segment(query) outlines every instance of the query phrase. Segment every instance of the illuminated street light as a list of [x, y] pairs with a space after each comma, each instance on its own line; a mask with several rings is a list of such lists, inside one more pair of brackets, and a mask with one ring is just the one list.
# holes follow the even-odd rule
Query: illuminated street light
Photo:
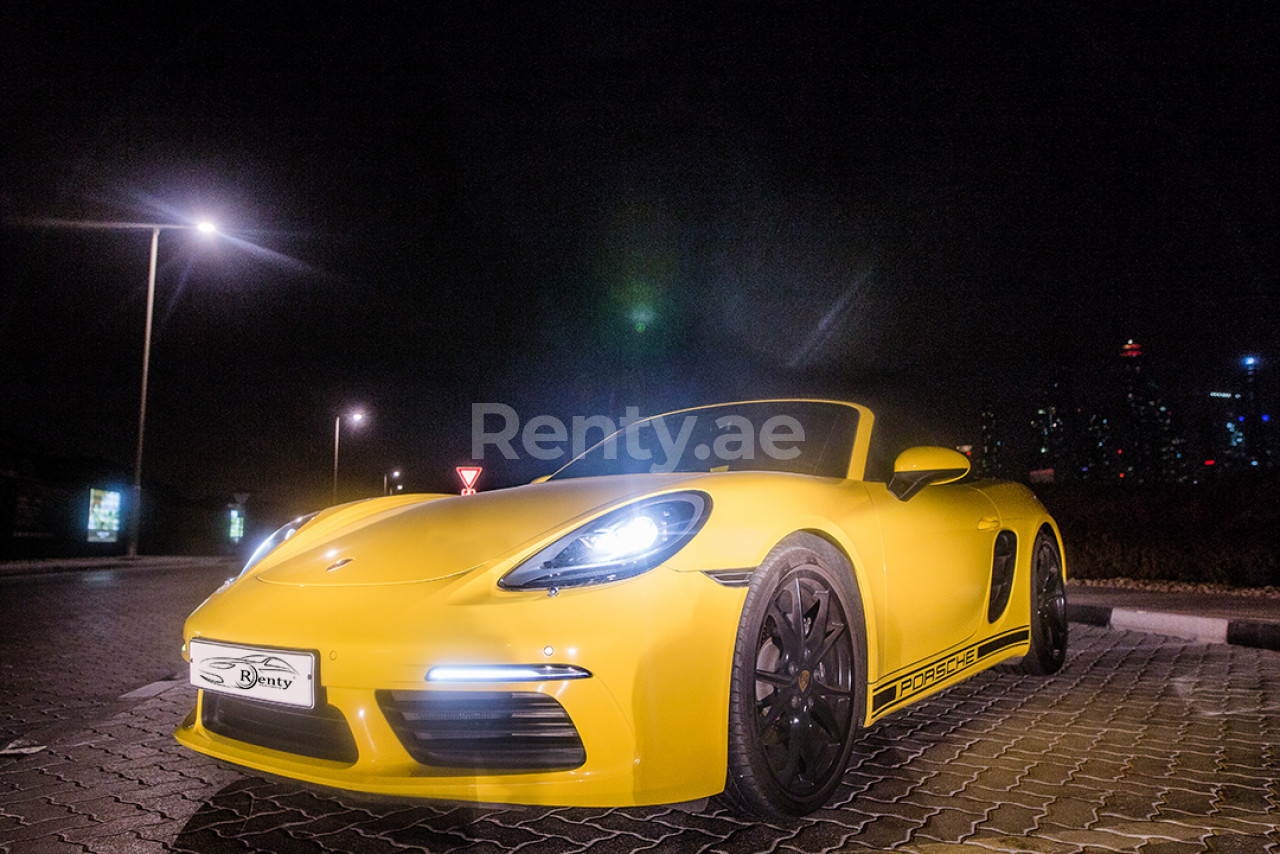
[[[340, 415], [335, 418], [334, 441], [333, 491], [332, 494], [332, 504], [337, 504], [337, 485], [339, 452], [340, 427], [343, 415]], [[357, 411], [350, 414], [350, 418], [353, 424], [358, 424], [364, 419], [364, 413]]]
[[[152, 232], [148, 285], [138, 435], [135, 463], [132, 509], [126, 554], [130, 557], [137, 557], [141, 510], [141, 480], [150, 354], [152, 332], [159, 235], [162, 230], [190, 230], [190, 225], [133, 224], [114, 224], [117, 228], [150, 228]], [[212, 234], [217, 230], [211, 223], [203, 222], [195, 227], [204, 234]]]
[[151, 341], [152, 333], [159, 236], [162, 230], [197, 230], [205, 234], [214, 234], [217, 230], [214, 224], [205, 221], [195, 224], [166, 224], [108, 221], [92, 221], [57, 219], [31, 219], [22, 222], [37, 227], [73, 228], [106, 230], [151, 230], [151, 236], [142, 373], [137, 442], [126, 553], [130, 557], [137, 557], [141, 511], [141, 472], [143, 455]]
[[[401, 473], [398, 469], [388, 473], [384, 473], [384, 495], [390, 495], [392, 490], [391, 487], [391, 482], [400, 480]], [[395, 491], [402, 491], [403, 485], [399, 483], [394, 483]]]

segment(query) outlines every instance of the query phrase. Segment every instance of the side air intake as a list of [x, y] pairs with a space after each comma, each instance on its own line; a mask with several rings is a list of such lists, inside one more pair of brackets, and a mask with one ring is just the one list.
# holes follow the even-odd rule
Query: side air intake
[[989, 623], [993, 623], [1005, 610], [1008, 604], [1015, 572], [1017, 538], [1013, 531], [1000, 531], [996, 539], [993, 552], [991, 591], [987, 618]]

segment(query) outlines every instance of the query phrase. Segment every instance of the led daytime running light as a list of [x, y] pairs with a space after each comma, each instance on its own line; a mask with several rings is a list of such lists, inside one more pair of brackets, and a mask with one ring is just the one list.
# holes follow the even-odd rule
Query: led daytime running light
[[572, 665], [541, 664], [543, 665], [502, 665], [436, 666], [429, 669], [425, 679], [430, 682], [492, 682], [496, 683], [557, 681], [587, 678], [592, 675], [588, 670]]

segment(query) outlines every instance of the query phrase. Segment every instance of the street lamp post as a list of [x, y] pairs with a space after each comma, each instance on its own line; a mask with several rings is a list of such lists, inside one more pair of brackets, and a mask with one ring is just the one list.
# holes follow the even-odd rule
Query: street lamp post
[[143, 454], [150, 357], [159, 235], [163, 230], [197, 230], [208, 235], [216, 232], [216, 227], [207, 221], [196, 224], [165, 224], [130, 222], [69, 220], [65, 219], [35, 219], [22, 221], [26, 224], [39, 227], [93, 229], [100, 230], [151, 230], [149, 267], [138, 432], [126, 549], [127, 557], [137, 557], [141, 511], [141, 473]]
[[138, 429], [130, 518], [126, 552], [129, 557], [137, 557], [140, 526], [142, 485], [141, 480], [152, 333], [159, 236], [162, 230], [189, 230], [193, 228], [205, 233], [213, 233], [216, 229], [211, 223], [201, 223], [197, 226], [130, 223], [102, 223], [83, 226], [90, 227], [130, 229], [151, 229], [151, 234], [148, 282]]
[[144, 443], [146, 407], [148, 392], [149, 367], [154, 308], [154, 300], [160, 227], [152, 229], [146, 308], [146, 312], [137, 441], [133, 483], [131, 493], [131, 509], [126, 554], [130, 557], [137, 557], [140, 527], [141, 491], [141, 473]]
[[[334, 442], [334, 456], [333, 477], [332, 504], [337, 504], [337, 485], [339, 453], [340, 428], [342, 415], [335, 417]], [[358, 424], [364, 417], [362, 412], [356, 411], [349, 416], [354, 423]]]

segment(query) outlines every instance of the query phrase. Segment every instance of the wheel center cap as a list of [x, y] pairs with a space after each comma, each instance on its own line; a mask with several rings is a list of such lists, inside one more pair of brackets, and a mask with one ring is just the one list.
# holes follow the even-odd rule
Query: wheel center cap
[[801, 691], [803, 692], [807, 691], [811, 681], [811, 672], [808, 670], [802, 670], [798, 677], [798, 685]]

